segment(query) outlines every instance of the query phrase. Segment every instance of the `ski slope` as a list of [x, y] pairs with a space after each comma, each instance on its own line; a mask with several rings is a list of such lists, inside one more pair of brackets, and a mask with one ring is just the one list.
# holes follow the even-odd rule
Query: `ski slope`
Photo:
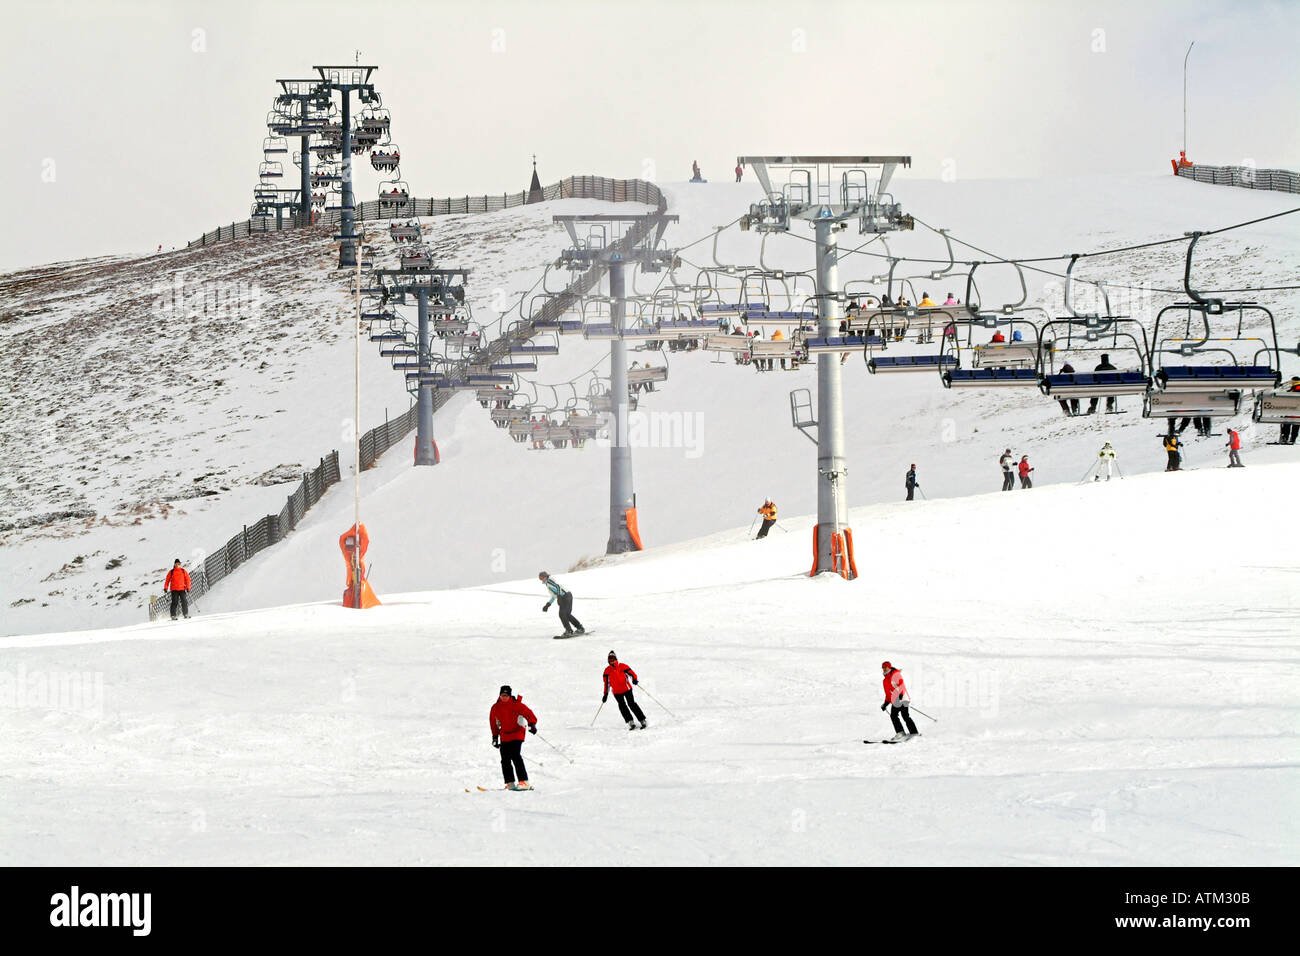
[[[176, 555], [191, 563], [259, 515], [278, 512], [292, 484], [275, 484], [341, 447], [345, 476], [286, 541], [240, 568], [203, 602], [204, 613], [339, 598], [343, 584], [336, 537], [352, 522], [351, 468], [344, 442], [352, 415], [352, 348], [347, 297], [324, 233], [277, 236], [136, 260], [78, 264], [12, 274], [0, 289], [16, 308], [0, 337], [16, 369], [6, 400], [0, 501], [5, 519], [74, 508], [94, 511], [92, 518], [55, 520], [0, 534], [0, 634], [136, 623]], [[493, 583], [547, 569], [557, 573], [602, 553], [607, 537], [608, 454], [598, 446], [536, 453], [509, 440], [468, 395], [460, 395], [434, 419], [442, 465], [412, 470], [409, 445], [394, 448], [363, 476], [363, 517], [371, 533], [375, 586], [380, 594]], [[642, 539], [651, 547], [682, 542], [748, 521], [764, 496], [772, 496], [785, 514], [811, 513], [815, 506], [813, 448], [789, 426], [789, 390], [815, 387], [814, 367], [764, 374], [698, 353], [633, 353], [633, 359], [669, 364], [669, 381], [641, 399], [642, 418], [634, 424], [633, 469]], [[1159, 423], [1143, 419], [1138, 399], [1121, 400], [1122, 415], [1069, 419], [1035, 390], [947, 392], [936, 376], [870, 376], [856, 354], [845, 367], [849, 501], [857, 505], [897, 500], [908, 465], [916, 462], [923, 492], [933, 500], [999, 488], [996, 460], [1005, 447], [1030, 456], [1037, 486], [1076, 481], [1109, 438], [1127, 475], [1163, 470]], [[1267, 216], [1291, 206], [1291, 197], [1154, 176], [941, 182], [899, 174], [895, 196], [921, 220], [1003, 256], [1099, 249]], [[481, 216], [439, 217], [425, 222], [439, 260], [471, 267], [470, 296], [479, 320], [519, 319], [515, 306], [569, 240], [552, 215], [592, 211], [637, 212], [643, 207], [570, 199]], [[1290, 284], [1300, 257], [1300, 234], [1286, 217], [1207, 239], [1197, 248], [1196, 279], [1202, 288]], [[691, 266], [714, 265], [713, 229], [732, 222], [760, 197], [755, 183], [663, 186], [679, 222], [665, 236]], [[1178, 288], [1182, 273], [1181, 245], [1080, 262], [1078, 276], [1109, 281], [1113, 307], [1151, 323], [1158, 307], [1181, 296], [1123, 291], [1124, 284]], [[566, 336], [560, 353], [525, 378], [540, 400], [564, 402], [593, 370], [608, 372], [608, 344]], [[806, 235], [762, 238], [730, 226], [717, 238], [716, 261], [807, 270], [814, 260]], [[156, 311], [178, 281], [192, 291], [259, 283], [256, 321]], [[362, 426], [370, 427], [406, 406], [401, 376], [364, 341]], [[1300, 460], [1299, 449], [1270, 447], [1278, 429], [1251, 425], [1247, 409], [1230, 423], [1242, 430], [1248, 465]], [[986, 265], [977, 276], [984, 302], [1015, 301], [1021, 293], [1013, 269]], [[1300, 296], [1279, 292], [1258, 296], [1275, 311], [1283, 345], [1300, 340]], [[842, 233], [841, 280], [856, 283], [887, 270], [883, 260], [847, 252], [865, 239]], [[947, 259], [942, 240], [922, 228], [888, 238], [892, 254]], [[1222, 423], [1211, 440], [1188, 439], [1187, 462], [1198, 469], [1224, 463]], [[1029, 300], [1060, 314], [1061, 283], [1050, 276], [1028, 272]], [[942, 280], [914, 280], [915, 292], [965, 294], [961, 268]], [[397, 254], [382, 229], [375, 234], [381, 267]], [[71, 344], [88, 335], [95, 347], [77, 362], [40, 356], [79, 356]], [[1079, 309], [1098, 308], [1094, 290], [1081, 285], [1074, 296]], [[629, 291], [648, 293], [665, 275], [635, 278]], [[168, 332], [173, 324], [195, 341], [178, 348]], [[1300, 358], [1283, 355], [1284, 374], [1300, 374]], [[1067, 516], [1061, 534], [1086, 531]], [[561, 288], [568, 276], [550, 275], [546, 287]], [[938, 267], [899, 268], [898, 276]], [[801, 306], [773, 297], [773, 308]]]
[[[1300, 684], [1300, 561], [1294, 503], [1300, 463], [1254, 464], [1243, 468], [1194, 471], [854, 508], [860, 579], [809, 578], [811, 517], [788, 517], [761, 543], [739, 526], [557, 577], [576, 594], [575, 612], [594, 635], [557, 643], [555, 616], [540, 614], [546, 595], [527, 567], [487, 586], [384, 595], [384, 607], [360, 613], [321, 603], [206, 615], [187, 622], [0, 639], [8, 705], [0, 710], [0, 864], [496, 864], [507, 851], [513, 864], [1054, 865], [1294, 865], [1300, 861], [1295, 805]], [[509, 683], [538, 714], [540, 734], [524, 744], [535, 793], [478, 792], [501, 781], [486, 719], [499, 684]], [[904, 670], [923, 737], [895, 747], [863, 747], [860, 740], [890, 735], [878, 676], [883, 658]], [[638, 671], [649, 730], [626, 732], [611, 700], [592, 728], [608, 649]]]

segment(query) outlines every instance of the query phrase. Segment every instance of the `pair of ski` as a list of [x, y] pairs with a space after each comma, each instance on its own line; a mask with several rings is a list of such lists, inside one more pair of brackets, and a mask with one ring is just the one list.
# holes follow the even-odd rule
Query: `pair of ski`
[[[507, 791], [512, 792], [526, 792], [538, 789], [531, 785], [526, 788], [510, 788], [504, 787], [500, 788], [503, 792]], [[486, 788], [482, 786], [477, 786], [476, 789], [480, 792], [494, 792], [497, 788]], [[466, 788], [465, 792], [470, 792], [468, 788]]]
[[869, 740], [863, 740], [862, 743], [867, 744], [899, 744], [910, 740], [921, 735], [916, 733], [915, 735], [909, 735], [899, 739]]

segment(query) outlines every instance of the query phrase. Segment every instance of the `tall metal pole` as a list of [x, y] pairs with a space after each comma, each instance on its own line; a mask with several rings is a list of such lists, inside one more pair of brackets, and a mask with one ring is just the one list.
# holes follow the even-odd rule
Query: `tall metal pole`
[[1192, 41], [1187, 50], [1184, 60], [1184, 79], [1183, 102], [1183, 156], [1185, 159], [1187, 147], [1187, 66], [1190, 53], [1195, 41]]
[[[842, 369], [839, 354], [823, 353], [818, 356], [818, 518], [816, 571], [836, 571], [832, 550], [833, 542], [848, 524], [847, 510], [846, 466], [844, 448], [842, 395]], [[819, 220], [815, 222], [817, 280], [819, 311], [819, 334], [824, 337], [839, 335], [840, 310], [837, 298], [840, 288], [837, 259], [837, 223]]]
[[300, 140], [301, 144], [300, 154], [301, 162], [301, 203], [300, 226], [305, 227], [311, 225], [311, 202], [312, 198], [310, 188], [310, 164], [309, 135], [303, 135]]
[[346, 87], [340, 90], [342, 99], [341, 133], [342, 155], [341, 230], [339, 267], [353, 267], [357, 261], [355, 245], [353, 240], [354, 232], [354, 204], [352, 178], [352, 136], [350, 120], [350, 103], [351, 89]]
[[[417, 444], [415, 458], [415, 465], [419, 466], [436, 464], [433, 449], [433, 386], [422, 381], [419, 386], [417, 401]], [[417, 291], [418, 311], [418, 360], [422, 366], [430, 353], [428, 307], [430, 290], [422, 285]]]
[[620, 260], [609, 263], [609, 284], [611, 301], [611, 320], [615, 334], [611, 344], [611, 407], [613, 418], [610, 427], [610, 533], [607, 545], [607, 554], [617, 554], [637, 550], [627, 526], [627, 512], [634, 507], [631, 451], [628, 441], [628, 423], [629, 401], [627, 355], [626, 345], [621, 336], [624, 327], [625, 309], [625, 263]]
[[355, 392], [354, 397], [354, 429], [355, 437], [354, 476], [354, 543], [352, 561], [353, 594], [356, 608], [362, 609], [360, 539], [361, 517], [360, 511], [361, 493], [361, 434], [360, 429], [361, 317], [361, 272], [360, 257], [357, 257], [355, 276], [355, 304], [354, 371]]

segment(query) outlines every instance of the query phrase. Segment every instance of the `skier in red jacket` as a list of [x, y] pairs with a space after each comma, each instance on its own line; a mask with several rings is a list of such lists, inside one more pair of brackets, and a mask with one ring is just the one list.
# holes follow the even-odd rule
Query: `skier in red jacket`
[[[527, 773], [521, 754], [526, 728], [528, 733], [536, 733], [537, 716], [522, 701], [521, 697], [513, 697], [511, 687], [504, 684], [500, 689], [498, 700], [491, 708], [489, 718], [493, 748], [499, 748], [505, 788], [509, 790], [526, 790], [531, 789], [527, 779]], [[519, 779], [516, 784], [516, 771]]]
[[1234, 428], [1227, 429], [1229, 440], [1225, 447], [1229, 448], [1229, 467], [1244, 467], [1240, 459], [1239, 453], [1241, 446], [1240, 435]]
[[[920, 735], [909, 713], [910, 699], [900, 670], [893, 667], [889, 661], [884, 661], [882, 665], [883, 686], [886, 698], [881, 707], [882, 712], [890, 707], [890, 717], [896, 733], [892, 740], [898, 741], [910, 736]], [[903, 729], [903, 723], [907, 724], [907, 733]]]
[[629, 731], [637, 728], [633, 720], [633, 713], [639, 722], [641, 730], [648, 728], [645, 715], [635, 700], [631, 685], [638, 684], [638, 677], [630, 666], [619, 662], [614, 651], [608, 653], [608, 664], [603, 674], [603, 689], [602, 704], [606, 701], [612, 688], [621, 714], [626, 723]]
[[178, 608], [182, 611], [185, 618], [189, 618], [188, 599], [188, 594], [192, 586], [189, 574], [181, 565], [181, 560], [176, 558], [173, 566], [166, 576], [164, 582], [164, 592], [171, 592], [170, 615], [172, 620], [176, 620]]

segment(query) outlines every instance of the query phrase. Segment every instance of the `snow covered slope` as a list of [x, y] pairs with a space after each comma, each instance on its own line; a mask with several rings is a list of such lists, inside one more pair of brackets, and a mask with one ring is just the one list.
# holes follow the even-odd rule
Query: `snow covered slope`
[[[557, 642], [538, 582], [521, 567], [490, 587], [387, 595], [384, 607], [363, 613], [323, 604], [209, 615], [188, 622], [1, 639], [0, 864], [489, 864], [508, 852], [517, 864], [848, 864], [1295, 865], [1300, 859], [1296, 814], [1300, 571], [1293, 502], [1300, 464], [1249, 464], [1247, 468], [1136, 476], [1123, 480], [855, 508], [861, 580], [808, 579], [810, 519], [786, 520], [790, 532], [751, 542], [742, 526], [561, 577], [592, 637]], [[500, 784], [486, 716], [500, 684], [509, 683], [538, 714], [540, 734], [523, 747], [537, 793], [478, 792]], [[610, 647], [637, 670], [650, 729], [626, 732], [611, 701], [598, 716], [601, 671]], [[904, 670], [924, 736], [896, 747], [861, 745], [889, 734], [878, 673], [885, 658]]]
[[[164, 365], [178, 344], [155, 333], [145, 301], [98, 339], [105, 380], [91, 382], [89, 364], [35, 361], [40, 342], [58, 341], [57, 354], [75, 354], [75, 336], [98, 328], [82, 313], [64, 329], [57, 321], [74, 307], [14, 319], [27, 336], [3, 335], [21, 374], [5, 398], [3, 512], [20, 516], [80, 507], [98, 514], [6, 533], [0, 541], [0, 633], [14, 633], [139, 620], [170, 559], [223, 540], [254, 516], [278, 510], [288, 487], [249, 484], [268, 472], [287, 474], [341, 445], [350, 412], [351, 347], [326, 239], [286, 234], [283, 248], [244, 243], [135, 261], [129, 283], [168, 286], [179, 272], [215, 282], [265, 275], [262, 307], [283, 337], [238, 321], [185, 324], [205, 344]], [[407, 452], [396, 448], [363, 477], [363, 517], [371, 531], [375, 586], [380, 594], [497, 582], [546, 568], [556, 573], [602, 552], [607, 536], [608, 454], [598, 446], [536, 453], [509, 441], [467, 395], [441, 410], [434, 424], [443, 465], [412, 470]], [[786, 516], [815, 509], [814, 449], [789, 426], [788, 391], [816, 385], [813, 368], [762, 375], [701, 353], [633, 356], [670, 364], [670, 381], [642, 400], [633, 456], [642, 537], [649, 547], [683, 541], [749, 521], [764, 496], [774, 496]], [[1078, 480], [1105, 439], [1112, 440], [1126, 475], [1164, 469], [1157, 422], [1142, 419], [1138, 399], [1122, 400], [1123, 415], [1068, 420], [1037, 392], [946, 392], [935, 376], [869, 376], [857, 354], [845, 369], [850, 501], [856, 504], [896, 500], [908, 465], [916, 461], [923, 493], [933, 500], [999, 487], [998, 456], [1005, 447], [1030, 456], [1038, 486]], [[1090, 250], [1221, 226], [1290, 208], [1290, 197], [1153, 176], [1016, 181], [895, 180], [895, 196], [920, 219], [1004, 257]], [[531, 285], [566, 240], [549, 216], [602, 206], [570, 200], [487, 216], [440, 218], [429, 224], [441, 257], [476, 269], [470, 288], [480, 318]], [[352, 522], [350, 480], [329, 493], [290, 538], [240, 569], [204, 602], [204, 613], [339, 597], [343, 584], [335, 539]], [[1198, 248], [1196, 279], [1205, 288], [1294, 284], [1300, 238], [1291, 218], [1204, 240]], [[759, 193], [748, 183], [664, 186], [680, 222], [666, 236], [690, 264], [713, 265], [711, 230], [736, 220]], [[1081, 262], [1080, 277], [1177, 289], [1181, 278], [1180, 245]], [[718, 261], [806, 270], [813, 264], [807, 236], [761, 238], [731, 227], [717, 241]], [[529, 377], [540, 397], [563, 400], [587, 370], [607, 367], [608, 345], [565, 337], [562, 353]], [[364, 428], [406, 405], [401, 379], [366, 343]], [[1277, 429], [1254, 427], [1241, 415], [1248, 465], [1300, 460], [1300, 449], [1269, 447]], [[1300, 297], [1280, 291], [1257, 296], [1274, 309], [1284, 345], [1300, 338]], [[986, 266], [977, 277], [986, 304], [1017, 300], [1021, 294], [1012, 269]], [[1181, 296], [1111, 289], [1113, 306], [1150, 322], [1157, 307]], [[943, 242], [920, 229], [888, 239], [891, 253], [944, 259]], [[1188, 464], [1198, 469], [1221, 464], [1223, 439], [1189, 440]], [[841, 278], [855, 282], [886, 272], [884, 260], [845, 254]], [[1030, 301], [1059, 310], [1060, 280], [1030, 272]], [[914, 280], [916, 292], [963, 294], [959, 271], [939, 281]], [[54, 291], [18, 298], [19, 273], [5, 290], [24, 310], [36, 310]], [[85, 286], [109, 303], [120, 284], [107, 271]], [[1069, 537], [1089, 530], [1065, 513], [1043, 533]], [[108, 345], [131, 332], [131, 349], [153, 358], [133, 365]], [[1087, 287], [1076, 290], [1079, 307], [1097, 308]], [[872, 547], [872, 529], [858, 527], [859, 549]], [[1285, 374], [1300, 374], [1300, 359], [1284, 355]], [[42, 388], [42, 376], [58, 376], [63, 392]], [[112, 264], [68, 267], [89, 272], [127, 268]], [[840, 237], [845, 250], [862, 242], [851, 230]], [[1199, 516], [1234, 506], [1205, 502]], [[941, 267], [903, 267], [899, 276]], [[176, 381], [196, 383], [178, 395]]]

